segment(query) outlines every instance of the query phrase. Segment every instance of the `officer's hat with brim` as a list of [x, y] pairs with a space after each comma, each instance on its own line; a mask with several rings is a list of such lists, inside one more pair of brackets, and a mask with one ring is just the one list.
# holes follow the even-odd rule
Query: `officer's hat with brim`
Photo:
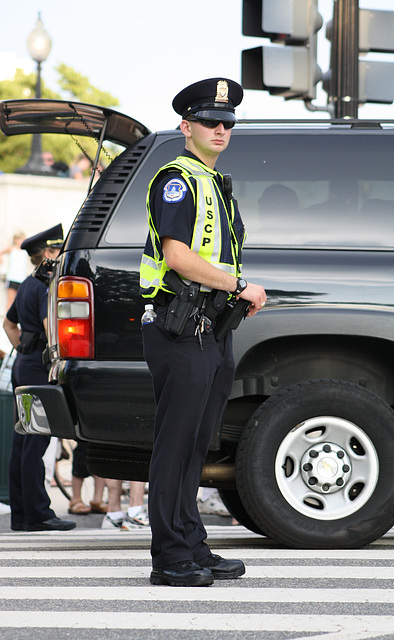
[[239, 105], [243, 97], [243, 89], [239, 84], [229, 79], [223, 78], [212, 78], [197, 82], [187, 87], [177, 94], [173, 100], [172, 105], [175, 111], [185, 119], [191, 116], [198, 119], [209, 119], [230, 122], [236, 122], [235, 107]]
[[61, 248], [63, 244], [63, 229], [61, 223], [53, 227], [28, 238], [23, 241], [20, 248], [26, 250], [29, 256], [33, 256], [34, 255], [43, 249], [50, 248]]

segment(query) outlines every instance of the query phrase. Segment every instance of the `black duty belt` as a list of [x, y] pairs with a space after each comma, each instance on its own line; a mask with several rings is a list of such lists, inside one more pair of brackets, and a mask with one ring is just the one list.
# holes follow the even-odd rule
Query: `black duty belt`
[[161, 306], [166, 304], [170, 302], [174, 299], [174, 294], [168, 292], [164, 292], [161, 288], [153, 299], [155, 303]]
[[36, 350], [43, 350], [46, 346], [47, 342], [46, 338], [46, 334], [44, 332], [38, 333], [30, 332], [26, 331], [22, 331], [20, 335], [20, 342], [16, 348], [19, 353], [25, 354], [29, 354]]
[[[165, 305], [169, 303], [174, 299], [175, 295], [169, 292], [165, 292], [164, 290], [160, 289], [156, 295], [153, 299], [155, 303], [161, 306]], [[195, 306], [201, 309], [206, 299], [209, 295], [209, 293], [199, 291], [195, 304]]]

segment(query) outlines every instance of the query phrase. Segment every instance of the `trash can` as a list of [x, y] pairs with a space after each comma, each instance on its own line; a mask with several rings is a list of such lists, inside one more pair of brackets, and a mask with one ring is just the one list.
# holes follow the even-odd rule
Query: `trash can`
[[9, 504], [8, 479], [8, 465], [14, 429], [14, 398], [12, 392], [4, 391], [0, 390], [0, 502]]

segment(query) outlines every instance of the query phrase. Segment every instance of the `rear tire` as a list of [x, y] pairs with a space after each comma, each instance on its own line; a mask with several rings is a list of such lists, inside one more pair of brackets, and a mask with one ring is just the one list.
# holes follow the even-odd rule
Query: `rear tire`
[[385, 533], [394, 523], [394, 475], [391, 467], [394, 456], [394, 411], [376, 395], [357, 385], [342, 381], [322, 380], [294, 385], [273, 396], [261, 405], [246, 425], [237, 450], [236, 477], [239, 494], [247, 512], [258, 528], [275, 539], [291, 547], [304, 548], [357, 548], [372, 542]]

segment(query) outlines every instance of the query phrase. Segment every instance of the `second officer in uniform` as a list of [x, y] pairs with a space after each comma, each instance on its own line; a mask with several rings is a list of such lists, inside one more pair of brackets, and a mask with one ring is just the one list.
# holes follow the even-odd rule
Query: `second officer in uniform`
[[[11, 529], [33, 531], [42, 530], [69, 530], [76, 526], [75, 522], [62, 520], [56, 516], [50, 505], [50, 500], [44, 485], [45, 476], [44, 455], [50, 442], [50, 435], [24, 435], [14, 432], [9, 465], [9, 492], [11, 512]], [[19, 287], [14, 301], [7, 313], [3, 325], [10, 341], [18, 352], [12, 371], [12, 380], [13, 388], [23, 385], [34, 384], [46, 384], [48, 380], [48, 372], [42, 361], [42, 352], [46, 344], [47, 312], [47, 287], [31, 275]], [[63, 230], [61, 224], [24, 240], [21, 246], [29, 255], [33, 264], [37, 266], [45, 258], [57, 258], [63, 242]]]

